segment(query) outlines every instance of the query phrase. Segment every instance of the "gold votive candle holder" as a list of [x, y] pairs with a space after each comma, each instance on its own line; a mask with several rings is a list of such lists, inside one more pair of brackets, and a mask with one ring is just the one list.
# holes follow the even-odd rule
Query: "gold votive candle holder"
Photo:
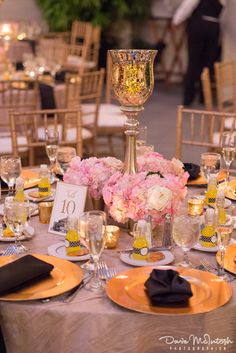
[[38, 204], [39, 214], [39, 222], [45, 224], [49, 224], [51, 216], [53, 206], [53, 202], [42, 202]]
[[188, 214], [192, 216], [199, 216], [203, 214], [204, 210], [204, 204], [205, 202], [203, 198], [199, 198], [195, 197], [188, 199]]
[[116, 246], [117, 246], [120, 234], [120, 228], [117, 226], [109, 225], [107, 226], [106, 227], [106, 238], [105, 247], [109, 249], [116, 248]]

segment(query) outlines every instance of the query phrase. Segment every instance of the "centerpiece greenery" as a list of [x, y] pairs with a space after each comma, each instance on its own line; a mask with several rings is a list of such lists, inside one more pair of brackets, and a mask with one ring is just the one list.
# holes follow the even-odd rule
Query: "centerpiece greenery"
[[149, 11], [149, 0], [72, 0], [37, 0], [39, 5], [51, 31], [65, 31], [70, 29], [71, 25], [74, 20], [90, 21], [95, 25], [99, 25], [103, 28], [108, 28], [111, 23], [124, 18], [134, 20], [139, 20], [147, 15]]

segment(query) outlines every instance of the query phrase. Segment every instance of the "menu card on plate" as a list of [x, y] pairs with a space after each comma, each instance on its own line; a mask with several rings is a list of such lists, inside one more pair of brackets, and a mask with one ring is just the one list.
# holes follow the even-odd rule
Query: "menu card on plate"
[[58, 234], [65, 235], [67, 231], [67, 222], [68, 216], [75, 217], [79, 217], [84, 210], [86, 198], [87, 191], [87, 187], [83, 186], [74, 185], [62, 182], [58, 182], [57, 185], [55, 198], [51, 217], [48, 232]]

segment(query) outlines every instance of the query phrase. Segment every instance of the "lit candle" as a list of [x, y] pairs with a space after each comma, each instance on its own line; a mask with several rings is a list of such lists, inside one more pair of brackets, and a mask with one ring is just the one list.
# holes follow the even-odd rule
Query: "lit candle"
[[204, 210], [204, 199], [195, 197], [188, 199], [188, 214], [192, 216], [199, 216], [203, 214]]
[[119, 239], [120, 231], [119, 227], [110, 225], [109, 225], [107, 226], [106, 227], [106, 245], [105, 243], [106, 248], [115, 248], [117, 245]]

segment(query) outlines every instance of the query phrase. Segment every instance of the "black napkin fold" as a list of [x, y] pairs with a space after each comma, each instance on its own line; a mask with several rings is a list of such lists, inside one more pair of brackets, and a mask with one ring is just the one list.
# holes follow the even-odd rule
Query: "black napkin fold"
[[1, 188], [7, 189], [8, 187], [8, 186], [0, 177]]
[[193, 163], [184, 163], [184, 167], [185, 171], [187, 171], [189, 174], [189, 180], [193, 180], [198, 178], [200, 173], [200, 166]]
[[26, 255], [12, 262], [0, 267], [0, 295], [3, 295], [12, 292], [16, 291], [36, 282], [37, 281], [49, 275], [52, 270], [53, 270], [54, 266], [31, 255]]
[[56, 104], [54, 95], [54, 91], [53, 87], [43, 83], [40, 83], [39, 86], [39, 90], [41, 103], [41, 107], [43, 110], [52, 109], [56, 109]]
[[148, 295], [153, 305], [159, 306], [164, 304], [177, 304], [177, 303], [185, 305], [187, 304], [187, 300], [193, 295], [192, 293], [190, 284], [183, 278], [179, 276], [178, 272], [171, 270], [162, 270], [154, 269], [151, 273], [149, 279], [145, 282], [145, 286], [147, 290]]

